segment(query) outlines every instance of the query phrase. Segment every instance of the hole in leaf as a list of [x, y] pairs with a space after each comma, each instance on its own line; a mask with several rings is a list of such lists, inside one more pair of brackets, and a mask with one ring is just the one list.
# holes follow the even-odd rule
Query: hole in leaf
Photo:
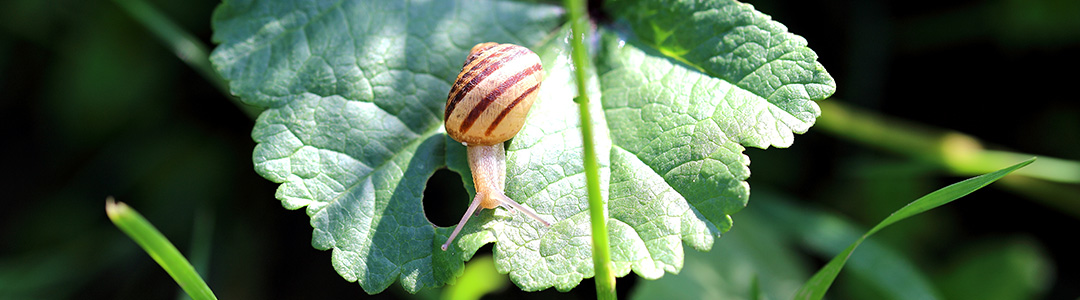
[[457, 173], [444, 168], [436, 171], [428, 180], [424, 189], [423, 204], [425, 215], [429, 221], [438, 226], [443, 227], [449, 227], [457, 224], [467, 209], [469, 202], [469, 196], [463, 185], [462, 177]]

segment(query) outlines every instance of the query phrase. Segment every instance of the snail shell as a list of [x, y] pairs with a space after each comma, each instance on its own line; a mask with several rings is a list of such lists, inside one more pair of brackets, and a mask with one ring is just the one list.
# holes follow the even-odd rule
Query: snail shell
[[489, 43], [478, 44], [473, 47], [460, 72], [448, 96], [444, 118], [446, 131], [454, 139], [467, 145], [495, 145], [510, 139], [521, 129], [527, 114], [537, 96], [540, 84], [543, 79], [543, 70], [539, 56], [527, 48], [511, 44]]

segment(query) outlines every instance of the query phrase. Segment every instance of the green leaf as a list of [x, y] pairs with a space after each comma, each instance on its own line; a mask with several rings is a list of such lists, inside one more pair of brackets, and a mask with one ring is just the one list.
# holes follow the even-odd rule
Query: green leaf
[[[210, 56], [215, 67], [242, 101], [268, 109], [259, 116], [252, 134], [257, 144], [253, 156], [256, 172], [280, 185], [276, 196], [287, 209], [305, 208], [312, 221], [314, 247], [333, 250], [332, 265], [346, 280], [357, 281], [369, 293], [379, 293], [399, 278], [406, 291], [443, 285], [462, 273], [462, 264], [482, 246], [493, 241], [496, 267], [524, 290], [567, 289], [594, 275], [580, 131], [576, 107], [563, 10], [549, 5], [503, 1], [457, 1], [401, 2], [345, 0], [323, 5], [300, 1], [226, 1], [214, 14], [214, 40], [221, 44]], [[747, 159], [742, 145], [761, 147], [790, 145], [792, 134], [804, 132], [818, 115], [814, 101], [826, 97], [835, 87], [804, 42], [747, 5], [715, 0], [708, 5], [734, 8], [743, 18], [710, 17], [693, 19], [703, 27], [750, 19], [751, 23], [731, 23], [735, 28], [758, 28], [750, 42], [762, 37], [779, 47], [726, 49], [721, 39], [709, 39], [716, 50], [708, 56], [670, 56], [667, 45], [636, 38], [646, 20], [630, 13], [649, 7], [624, 7], [614, 11], [616, 24], [603, 24], [595, 35], [597, 68], [586, 72], [592, 114], [602, 191], [607, 204], [613, 272], [620, 277], [633, 271], [649, 279], [683, 268], [683, 243], [707, 251], [719, 234], [732, 226], [729, 215], [744, 207], [749, 193]], [[473, 193], [464, 147], [444, 134], [441, 119], [445, 98], [469, 47], [486, 40], [526, 45], [541, 56], [547, 78], [521, 132], [507, 144], [506, 194], [554, 223], [550, 228], [502, 209], [484, 210], [467, 223], [449, 251], [438, 250], [452, 228], [435, 227], [426, 219], [421, 199], [425, 182], [437, 168], [446, 167], [461, 174], [468, 192]], [[755, 66], [739, 60], [712, 62], [714, 57], [771, 58], [739, 78], [712, 71]], [[811, 82], [799, 70], [785, 71], [792, 56], [809, 61]], [[712, 36], [713, 32], [676, 31], [671, 37]], [[686, 19], [697, 12], [687, 9], [667, 12], [675, 19]], [[629, 23], [634, 32], [620, 31]]]
[[425, 218], [421, 197], [426, 181], [435, 170], [444, 166], [446, 145], [441, 119], [446, 94], [469, 48], [478, 42], [497, 41], [533, 46], [559, 24], [560, 9], [550, 6], [507, 2], [441, 1], [414, 4], [396, 1], [339, 1], [322, 4], [304, 1], [226, 1], [214, 12], [214, 40], [221, 44], [212, 54], [212, 63], [229, 82], [231, 91], [247, 103], [268, 108], [258, 117], [252, 135], [257, 144], [252, 157], [258, 174], [281, 184], [276, 195], [287, 209], [305, 208], [314, 229], [312, 243], [317, 249], [333, 249], [332, 265], [348, 281], [358, 281], [367, 293], [379, 293], [399, 278], [407, 292], [442, 285], [462, 273], [463, 262], [472, 252], [438, 251], [438, 245], [450, 231], [446, 228], [436, 228]]
[[1001, 178], [1008, 174], [1033, 162], [1035, 158], [1031, 159], [997, 171], [975, 177], [956, 183], [935, 191], [914, 201], [898, 210], [863, 235], [836, 256], [805, 283], [796, 295], [796, 299], [821, 299], [832, 283], [854, 250], [871, 235], [885, 227], [904, 219], [948, 203], [973, 192]]
[[[613, 69], [628, 68], [619, 75], [620, 87], [628, 87], [630, 93], [652, 92], [630, 100], [644, 101], [652, 96], [679, 99], [682, 107], [664, 115], [685, 119], [705, 120], [711, 117], [727, 138], [747, 146], [764, 148], [769, 146], [788, 147], [793, 141], [793, 133], [804, 133], [820, 114], [820, 109], [812, 100], [823, 100], [835, 92], [835, 83], [802, 37], [787, 32], [787, 28], [749, 5], [733, 1], [655, 1], [609, 1], [610, 8], [626, 19], [639, 41], [658, 51], [645, 56], [634, 54], [634, 44], [627, 44], [624, 56], [630, 57], [614, 63]], [[671, 126], [685, 125], [671, 120], [660, 124]], [[665, 89], [659, 84], [676, 84]]]
[[746, 205], [749, 187], [744, 180], [749, 177], [749, 158], [742, 154], [743, 146], [766, 147], [770, 145], [785, 147], [792, 143], [793, 133], [804, 133], [821, 112], [813, 101], [823, 99], [835, 91], [835, 85], [801, 37], [786, 32], [786, 28], [745, 4], [729, 1], [711, 1], [706, 3], [643, 1], [626, 6], [627, 2], [612, 2], [613, 9], [626, 17], [638, 39], [624, 40], [613, 34], [606, 35], [601, 63], [604, 107], [612, 128], [631, 129], [611, 131], [615, 145], [648, 165], [710, 221], [725, 231], [732, 225], [729, 216]]

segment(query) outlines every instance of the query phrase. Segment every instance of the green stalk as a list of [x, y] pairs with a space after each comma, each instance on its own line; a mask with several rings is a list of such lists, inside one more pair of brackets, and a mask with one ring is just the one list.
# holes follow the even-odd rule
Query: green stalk
[[[825, 132], [847, 140], [912, 158], [937, 166], [955, 175], [966, 176], [988, 173], [1007, 166], [1013, 162], [1036, 156], [1032, 154], [986, 149], [978, 139], [962, 133], [888, 117], [845, 105], [835, 99], [819, 102], [822, 113], [815, 126]], [[1074, 201], [1080, 179], [1080, 161], [1040, 156], [1038, 161], [1025, 168], [1020, 169], [998, 182], [999, 186], [1022, 194], [1031, 199], [1080, 217], [1080, 202]]]
[[173, 244], [152, 225], [136, 211], [122, 202], [116, 202], [110, 196], [106, 203], [106, 212], [111, 221], [149, 254], [180, 286], [192, 299], [199, 300], [217, 299], [206, 283]]
[[[1036, 155], [1031, 154], [985, 149], [982, 143], [975, 138], [958, 132], [936, 128], [879, 115], [844, 105], [836, 100], [824, 101], [818, 103], [823, 111], [815, 127], [837, 136], [873, 147], [903, 155], [940, 166], [953, 173], [967, 176], [988, 173], [1010, 165], [1014, 162], [1024, 160]], [[1026, 168], [1017, 170], [1015, 174], [1048, 181], [1069, 184], [1080, 183], [1080, 162], [1043, 156], [1039, 155], [1039, 161]]]
[[597, 299], [617, 299], [615, 288], [615, 278], [611, 268], [611, 258], [607, 223], [606, 208], [601, 195], [599, 177], [599, 169], [593, 137], [594, 133], [586, 86], [586, 69], [589, 65], [587, 52], [584, 43], [588, 20], [585, 15], [586, 8], [584, 0], [566, 0], [565, 4], [569, 13], [572, 32], [571, 47], [571, 54], [575, 72], [575, 79], [579, 95], [574, 99], [578, 104], [583, 141], [584, 164], [589, 202], [593, 257]]
[[214, 70], [209, 60], [208, 47], [168, 18], [155, 8], [140, 0], [114, 0], [114, 2], [133, 18], [147, 29], [182, 61], [206, 79], [240, 109], [252, 118], [257, 117], [261, 110], [260, 108], [244, 104], [230, 94], [227, 83]]

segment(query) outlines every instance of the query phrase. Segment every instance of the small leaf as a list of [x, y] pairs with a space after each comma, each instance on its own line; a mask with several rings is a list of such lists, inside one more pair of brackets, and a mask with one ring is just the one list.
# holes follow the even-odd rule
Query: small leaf
[[1035, 158], [1028, 160], [1000, 170], [968, 179], [948, 186], [933, 192], [914, 201], [898, 210], [874, 227], [836, 256], [806, 282], [796, 295], [796, 299], [821, 299], [832, 283], [854, 250], [867, 238], [874, 233], [887, 226], [904, 219], [948, 203], [973, 192], [1001, 178], [1008, 174], [1033, 162]]

